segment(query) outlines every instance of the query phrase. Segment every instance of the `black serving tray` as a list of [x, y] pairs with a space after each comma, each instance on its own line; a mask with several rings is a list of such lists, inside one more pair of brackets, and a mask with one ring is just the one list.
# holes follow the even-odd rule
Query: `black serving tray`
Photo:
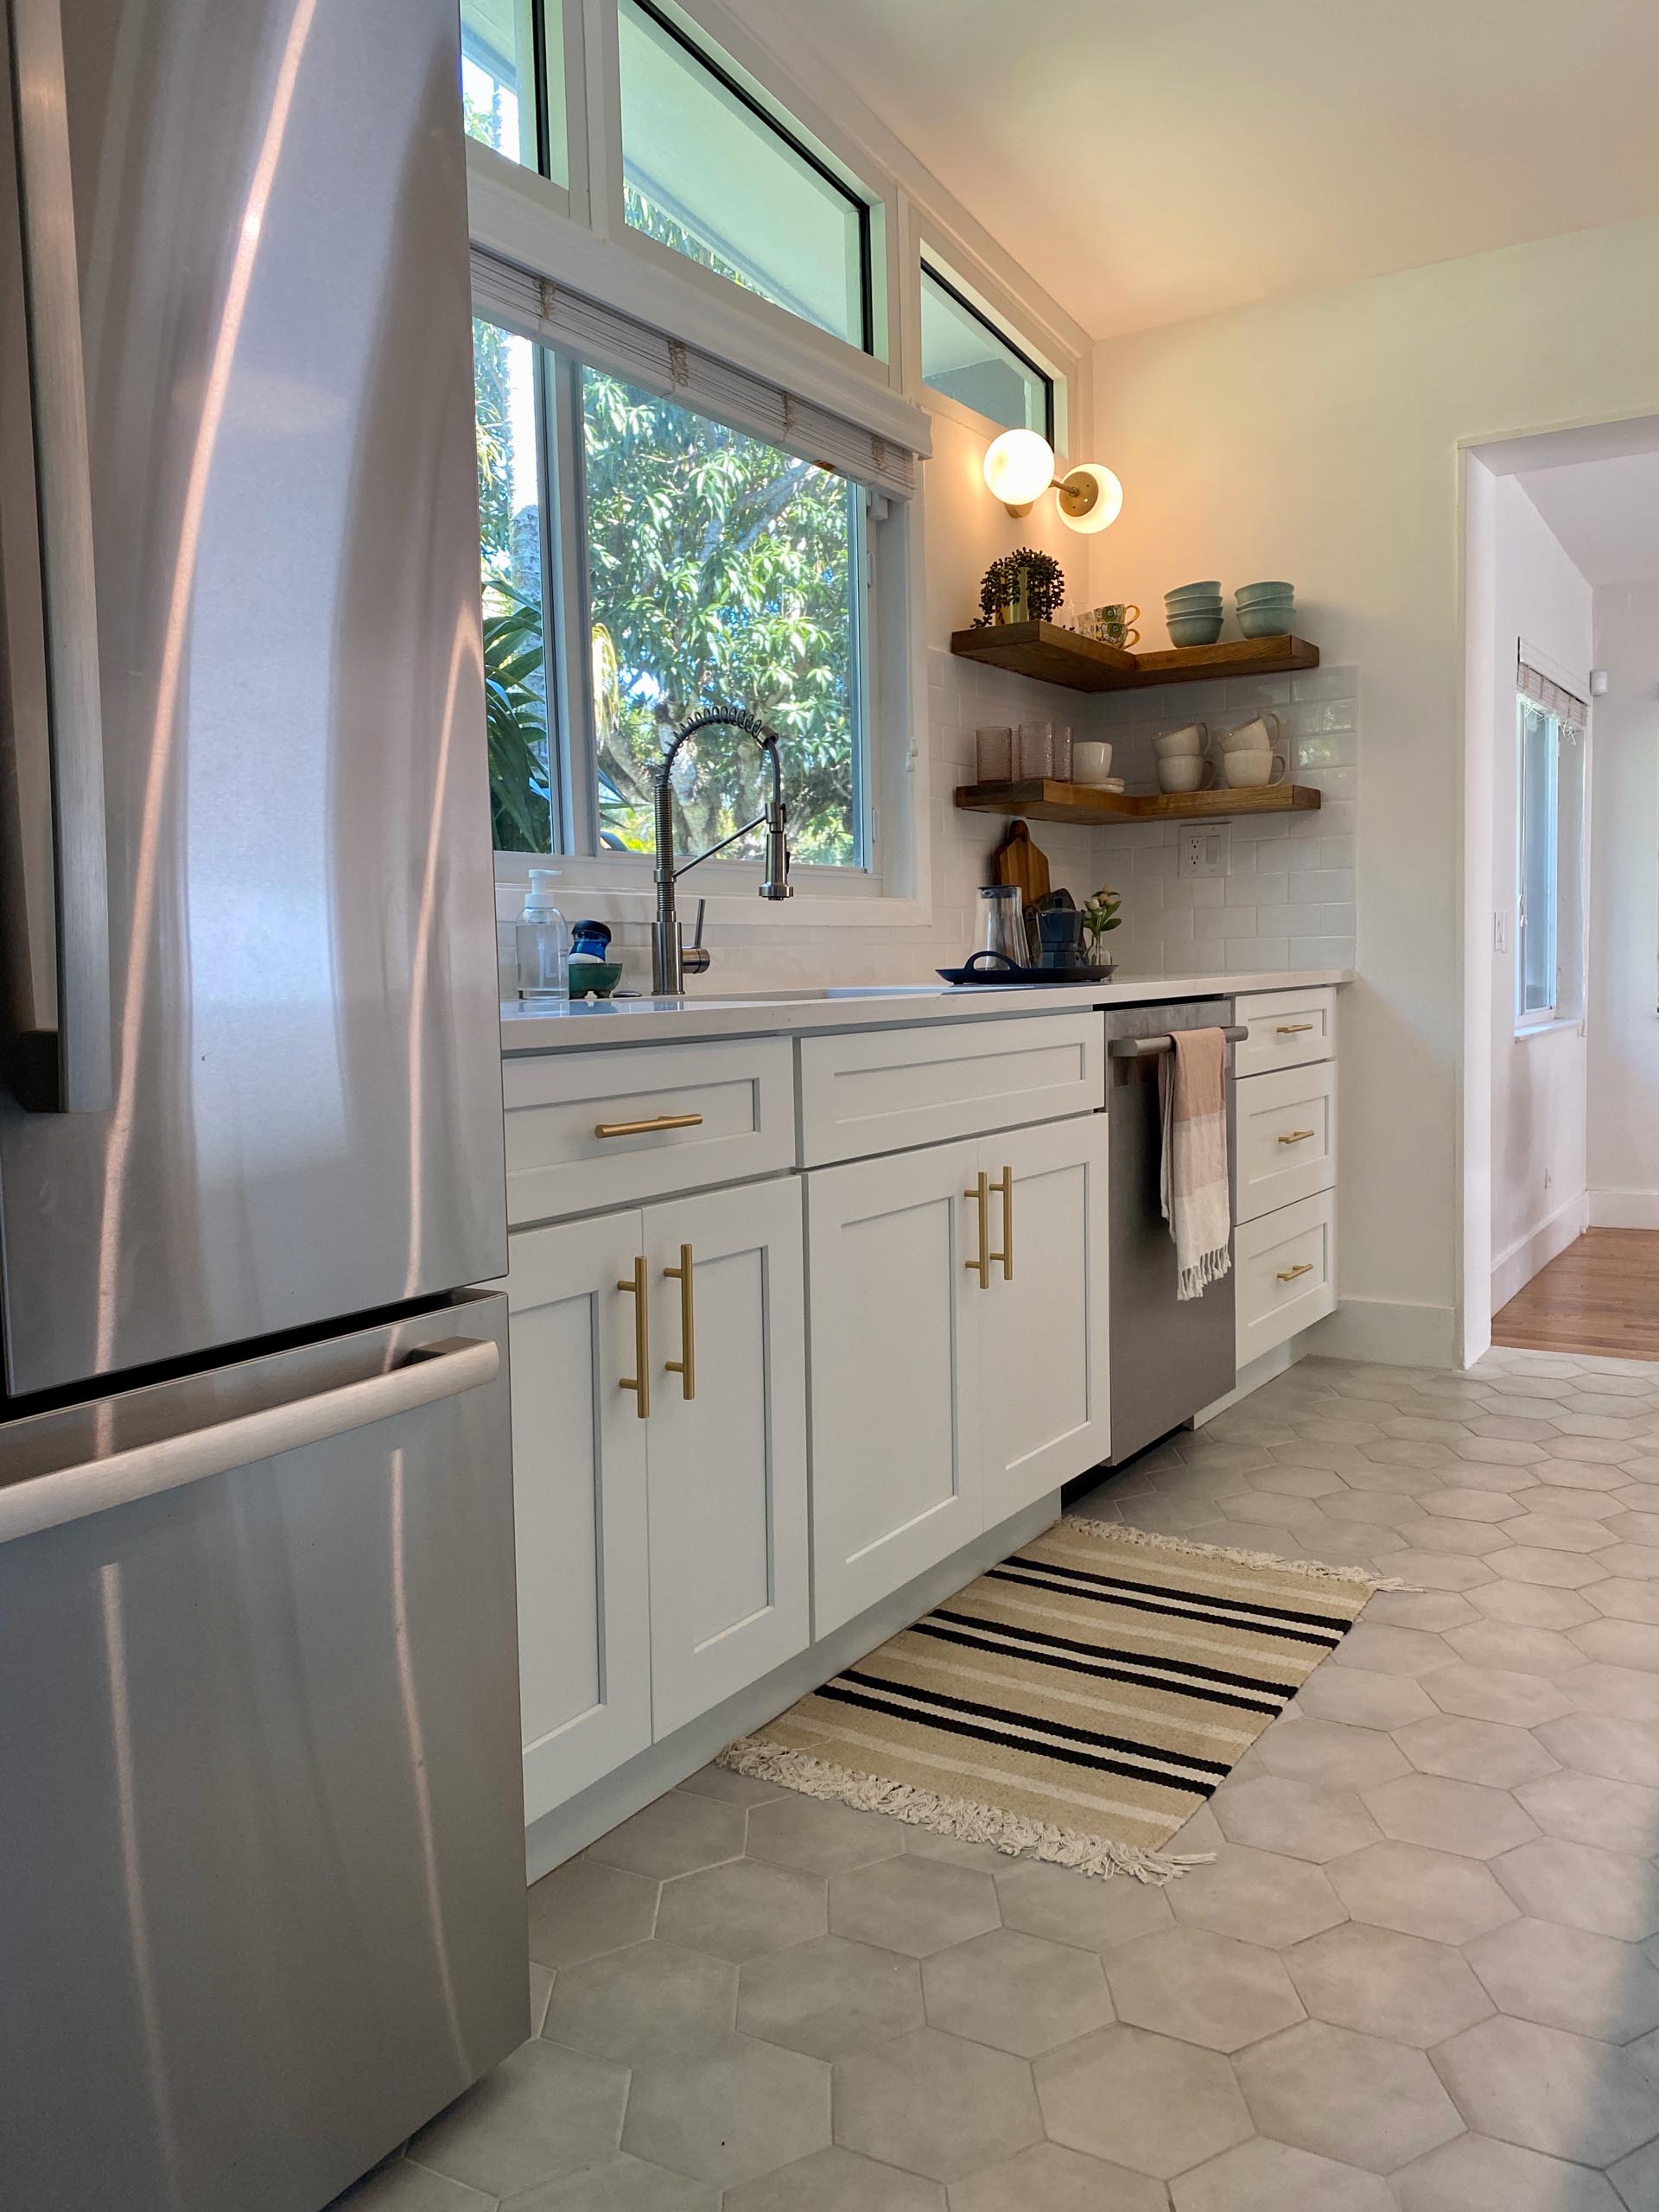
[[954, 986], [1003, 987], [1072, 987], [1106, 980], [1113, 972], [1111, 966], [1084, 963], [1060, 969], [1017, 965], [1002, 955], [980, 950], [962, 968], [938, 969], [941, 977]]

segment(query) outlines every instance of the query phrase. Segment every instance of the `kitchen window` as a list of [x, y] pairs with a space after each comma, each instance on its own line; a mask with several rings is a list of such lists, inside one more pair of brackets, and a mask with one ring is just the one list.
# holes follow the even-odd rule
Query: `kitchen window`
[[921, 372], [925, 385], [1006, 428], [1022, 428], [1038, 431], [1052, 443], [1055, 435], [1053, 379], [952, 283], [924, 261], [920, 275]]
[[506, 157], [563, 185], [568, 183], [562, 0], [461, 0], [461, 76], [464, 119], [467, 134]]
[[864, 199], [728, 71], [645, 0], [619, 0], [618, 21], [626, 218], [631, 227], [864, 352], [874, 348], [870, 210]]
[[1516, 923], [1516, 1027], [1521, 1031], [1577, 1019], [1583, 1010], [1586, 799], [1585, 705], [1523, 664], [1517, 703], [1517, 838]]
[[[650, 777], [669, 729], [690, 711], [725, 700], [743, 702], [772, 723], [784, 737], [792, 842], [800, 865], [851, 870], [868, 867], [865, 609], [869, 583], [868, 493], [847, 478], [479, 318], [474, 327], [485, 650], [493, 808], [497, 851], [642, 854], [653, 850]], [[679, 849], [701, 852], [761, 811], [762, 754], [747, 737], [714, 729], [682, 755], [674, 785]], [[753, 838], [732, 846], [728, 858], [758, 855]]]

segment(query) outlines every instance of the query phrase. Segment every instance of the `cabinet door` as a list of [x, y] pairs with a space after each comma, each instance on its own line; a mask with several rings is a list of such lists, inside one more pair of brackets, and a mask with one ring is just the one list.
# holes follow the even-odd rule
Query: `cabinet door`
[[983, 1418], [980, 1426], [985, 1526], [990, 1527], [1105, 1459], [1109, 1452], [1108, 1294], [1109, 1286], [1108, 1116], [1095, 1114], [982, 1140], [977, 1162], [990, 1176], [993, 1252], [1009, 1255], [993, 1266], [993, 1294], [980, 1304]]
[[655, 1736], [661, 1738], [804, 1648], [809, 1640], [803, 1231], [800, 1183], [794, 1178], [647, 1207], [643, 1220], [652, 1279], [652, 1406], [649, 1430], [651, 1632]]
[[979, 1146], [963, 1142], [810, 1173], [807, 1179], [811, 1361], [813, 1586], [816, 1634], [823, 1637], [970, 1540], [982, 1528], [976, 1306], [990, 1303], [969, 1264], [980, 1252], [979, 1208], [964, 1192], [976, 1186]]
[[533, 1821], [649, 1745], [652, 1734], [646, 1515], [646, 1421], [638, 1418], [636, 1395], [618, 1386], [635, 1373], [634, 1297], [618, 1289], [643, 1249], [641, 1215], [632, 1211], [585, 1222], [519, 1232], [510, 1237], [509, 1305], [518, 1617], [526, 1819]]

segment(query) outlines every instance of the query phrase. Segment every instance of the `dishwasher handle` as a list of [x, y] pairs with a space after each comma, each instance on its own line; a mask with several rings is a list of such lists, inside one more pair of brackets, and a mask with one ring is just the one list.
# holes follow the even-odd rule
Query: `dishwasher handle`
[[315, 1444], [436, 1402], [492, 1382], [500, 1371], [501, 1354], [495, 1341], [451, 1338], [414, 1349], [401, 1365], [378, 1375], [21, 1481], [0, 1491], [0, 1542], [26, 1536]]
[[[1112, 1039], [1107, 1045], [1108, 1058], [1120, 1059], [1138, 1059], [1171, 1052], [1173, 1048], [1173, 1039], [1166, 1033], [1143, 1039]], [[1226, 1042], [1237, 1043], [1248, 1040], [1249, 1029], [1240, 1024], [1222, 1027], [1221, 1033]]]

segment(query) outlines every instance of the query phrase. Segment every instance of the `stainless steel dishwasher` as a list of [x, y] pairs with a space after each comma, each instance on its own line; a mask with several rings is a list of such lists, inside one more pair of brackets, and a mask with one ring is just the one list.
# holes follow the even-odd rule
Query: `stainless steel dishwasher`
[[[1234, 1026], [1234, 1001], [1222, 997], [1106, 1010], [1109, 1069], [1111, 1453], [1108, 1465], [1116, 1465], [1181, 1425], [1232, 1388], [1236, 1378], [1235, 1281], [1231, 1272], [1195, 1300], [1178, 1300], [1174, 1244], [1160, 1205], [1161, 1141], [1160, 1077], [1171, 1048], [1157, 1045], [1173, 1030]], [[1232, 1168], [1233, 1078], [1230, 1051], [1227, 1079], [1230, 1177]]]

